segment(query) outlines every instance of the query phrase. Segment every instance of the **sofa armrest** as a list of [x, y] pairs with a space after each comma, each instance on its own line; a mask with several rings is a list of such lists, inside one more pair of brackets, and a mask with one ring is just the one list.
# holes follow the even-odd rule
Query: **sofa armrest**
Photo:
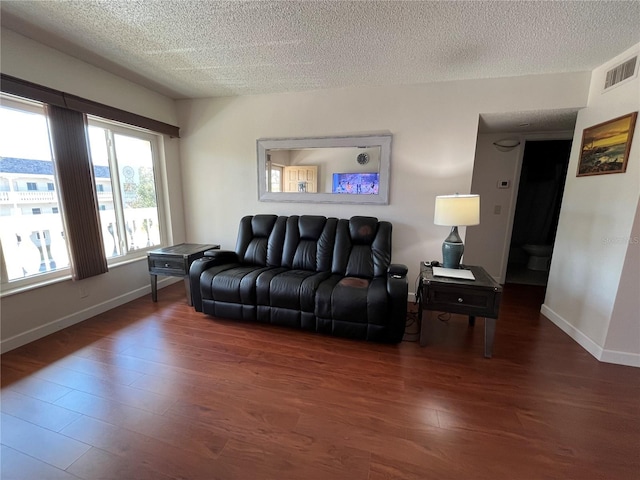
[[[218, 261], [215, 265], [226, 263], [235, 263], [239, 262], [236, 252], [228, 250], [211, 249], [204, 252], [204, 256], [207, 259], [212, 260], [214, 259]], [[201, 259], [205, 260], [205, 258]]]
[[408, 270], [406, 266], [399, 264], [391, 264], [388, 270], [387, 281], [387, 291], [390, 301], [390, 308], [389, 341], [396, 343], [400, 342], [403, 337], [405, 329], [408, 303], [408, 281], [406, 276]]
[[189, 280], [193, 305], [196, 311], [202, 312], [202, 298], [200, 288], [200, 278], [202, 273], [209, 268], [219, 265], [238, 262], [238, 257], [236, 253], [232, 251], [220, 250], [209, 250], [205, 252], [204, 256], [192, 262], [189, 272]]
[[407, 266], [403, 264], [390, 264], [387, 270], [388, 277], [389, 276], [393, 278], [403, 278], [407, 276], [408, 270]]

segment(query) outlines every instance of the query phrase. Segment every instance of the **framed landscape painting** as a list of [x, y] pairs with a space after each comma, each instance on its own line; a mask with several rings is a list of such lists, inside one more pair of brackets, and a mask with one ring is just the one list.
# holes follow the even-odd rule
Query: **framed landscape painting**
[[634, 112], [585, 129], [584, 128], [578, 166], [577, 176], [585, 176], [616, 173], [625, 173], [636, 120], [638, 112]]

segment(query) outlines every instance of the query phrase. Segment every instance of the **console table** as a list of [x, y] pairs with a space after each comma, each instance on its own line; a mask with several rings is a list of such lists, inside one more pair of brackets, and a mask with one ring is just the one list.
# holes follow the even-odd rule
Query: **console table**
[[485, 317], [484, 357], [491, 358], [492, 354], [496, 322], [499, 312], [502, 293], [502, 287], [480, 266], [464, 266], [474, 274], [475, 280], [466, 280], [446, 277], [434, 276], [431, 267], [422, 262], [420, 269], [420, 279], [418, 288], [420, 339], [420, 345], [425, 346], [428, 340], [423, 318], [423, 310], [469, 315], [469, 325], [474, 326], [476, 316]]
[[219, 249], [221, 245], [195, 244], [183, 243], [176, 245], [148, 251], [148, 263], [151, 282], [151, 287], [152, 301], [157, 303], [157, 275], [174, 276], [183, 277], [185, 286], [188, 304], [192, 307], [192, 302], [189, 278], [189, 269], [192, 262], [197, 259], [203, 257], [206, 250]]

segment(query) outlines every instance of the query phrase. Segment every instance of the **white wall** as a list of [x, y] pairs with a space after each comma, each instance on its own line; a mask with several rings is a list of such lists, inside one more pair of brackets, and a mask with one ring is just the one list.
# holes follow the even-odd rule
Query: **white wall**
[[629, 354], [640, 354], [640, 235], [640, 200], [636, 209], [635, 218], [630, 238], [622, 237], [616, 241], [629, 244], [628, 245], [618, 291], [607, 333], [602, 360], [618, 363], [630, 363], [638, 366], [638, 363], [625, 362], [624, 360], [629, 358]]
[[[106, 274], [75, 282], [67, 280], [26, 292], [1, 297], [1, 350], [5, 351], [41, 337], [150, 292], [146, 257], [129, 264], [113, 267]], [[2, 29], [1, 46], [2, 72], [7, 74], [175, 125], [177, 118], [174, 102], [170, 99], [82, 62], [6, 29]], [[167, 209], [167, 221], [170, 227], [171, 242], [178, 243], [185, 240], [181, 174], [179, 158], [179, 140], [164, 137], [161, 148], [165, 160], [161, 174], [164, 192], [171, 199]], [[87, 298], [79, 298], [81, 285], [88, 293]], [[165, 276], [163, 284], [176, 280]]]
[[[524, 146], [521, 136], [516, 135], [490, 134], [478, 135], [475, 156], [471, 193], [479, 194], [481, 200], [480, 225], [468, 227], [463, 262], [472, 265], [480, 265], [499, 282], [503, 284], [504, 264], [503, 259], [508, 248], [511, 225], [509, 221], [515, 209], [515, 196], [517, 192], [517, 180], [519, 176], [519, 164]], [[522, 142], [519, 146], [508, 152], [498, 152], [492, 143], [503, 138], [517, 139]], [[510, 181], [510, 189], [498, 189], [496, 183], [500, 180]], [[500, 213], [494, 213], [497, 207]]]
[[[586, 103], [590, 73], [572, 73], [486, 80], [474, 80], [407, 86], [377, 87], [211, 99], [182, 100], [177, 102], [182, 136], [180, 141], [188, 240], [195, 242], [216, 242], [229, 249], [234, 249], [239, 219], [244, 215], [260, 213], [293, 214], [317, 214], [347, 218], [353, 215], [371, 215], [394, 223], [393, 261], [409, 266], [410, 293], [414, 291], [420, 260], [441, 258], [441, 246], [449, 228], [432, 225], [435, 195], [470, 191], [475, 153], [479, 113], [583, 107]], [[318, 136], [360, 134], [390, 130], [392, 136], [390, 205], [360, 205], [268, 203], [257, 201], [257, 173], [256, 142], [257, 138]]]
[[[639, 330], [628, 326], [640, 322], [640, 314], [636, 302], [640, 292], [639, 284], [621, 286], [621, 281], [632, 282], [638, 277], [631, 274], [623, 275], [623, 270], [638, 268], [636, 251], [640, 246], [630, 241], [640, 193], [640, 121], [636, 126], [626, 173], [580, 177], [576, 177], [577, 166], [583, 129], [640, 109], [640, 82], [637, 78], [601, 95], [600, 91], [606, 70], [640, 50], [640, 44], [593, 71], [588, 106], [579, 112], [573, 144], [546, 296], [542, 312], [597, 358], [607, 361], [615, 358], [618, 363], [640, 366], [640, 343], [623, 339]], [[635, 291], [635, 296], [624, 293], [628, 287]]]

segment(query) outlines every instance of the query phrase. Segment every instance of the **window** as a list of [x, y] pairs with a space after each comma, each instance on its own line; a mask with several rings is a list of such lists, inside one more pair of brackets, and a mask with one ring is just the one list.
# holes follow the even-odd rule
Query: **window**
[[282, 192], [283, 177], [283, 173], [284, 169], [283, 166], [273, 163], [271, 159], [271, 155], [267, 153], [266, 170], [266, 181], [267, 183], [266, 187], [268, 192]]
[[[154, 156], [157, 151], [157, 136], [145, 132], [109, 123], [90, 117], [89, 124], [89, 140], [97, 193], [100, 201], [100, 217], [106, 254], [108, 258], [118, 257], [142, 249], [161, 245], [161, 236], [156, 188], [155, 161]], [[104, 188], [107, 180], [110, 187]]]
[[282, 185], [283, 167], [275, 165], [272, 165], [271, 170], [271, 192], [282, 192]]
[[0, 171], [7, 189], [0, 199], [0, 241], [4, 262], [2, 276], [4, 282], [20, 281], [40, 274], [68, 274], [69, 260], [62, 219], [58, 209], [59, 200], [55, 191], [37, 192], [37, 184], [42, 178], [55, 179], [47, 123], [43, 105], [33, 102], [14, 101], [3, 97], [0, 107]]
[[[48, 122], [44, 104], [2, 94], [0, 99], [0, 276], [4, 291], [26, 287], [53, 278], [66, 277], [71, 273], [66, 233], [61, 214], [69, 215], [68, 220], [76, 217], [73, 209], [65, 209], [59, 200], [58, 181], [53, 161], [50, 137], [59, 138], [57, 130]], [[163, 230], [160, 224], [162, 214], [156, 192], [159, 143], [160, 135], [89, 116], [88, 135], [92, 162], [99, 208], [96, 212], [109, 263], [119, 262], [128, 257], [139, 258], [144, 249], [160, 246]]]

